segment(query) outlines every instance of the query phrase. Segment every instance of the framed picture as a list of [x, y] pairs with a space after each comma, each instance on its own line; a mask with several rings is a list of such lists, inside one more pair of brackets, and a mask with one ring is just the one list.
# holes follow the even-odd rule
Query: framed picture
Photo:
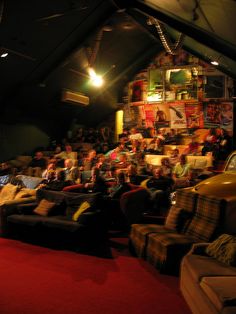
[[207, 75], [205, 76], [204, 87], [204, 98], [208, 99], [211, 98], [225, 98], [225, 76], [223, 75]]

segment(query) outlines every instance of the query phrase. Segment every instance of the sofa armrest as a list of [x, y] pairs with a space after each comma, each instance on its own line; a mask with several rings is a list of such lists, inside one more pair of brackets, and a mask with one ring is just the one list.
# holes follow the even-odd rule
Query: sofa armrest
[[31, 202], [33, 203], [22, 204], [18, 204], [17, 207], [17, 212], [21, 214], [31, 214], [34, 208], [36, 208], [38, 204], [37, 202]]
[[0, 205], [0, 209], [2, 208], [4, 209], [10, 207], [14, 207], [18, 205], [19, 204], [23, 204], [35, 202], [36, 198], [35, 196], [31, 196], [31, 197], [22, 198], [14, 200], [7, 201]]
[[209, 243], [196, 243], [194, 244], [193, 244], [191, 249], [188, 254], [204, 255], [206, 255], [206, 251], [205, 253], [207, 246], [208, 248]]

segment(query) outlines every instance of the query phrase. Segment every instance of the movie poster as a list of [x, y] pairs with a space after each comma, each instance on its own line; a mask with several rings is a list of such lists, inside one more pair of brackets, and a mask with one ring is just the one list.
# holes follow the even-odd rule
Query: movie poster
[[169, 106], [170, 115], [171, 123], [171, 128], [177, 129], [178, 128], [186, 128], [187, 126], [186, 116], [185, 111], [185, 104], [183, 103], [170, 103]]
[[202, 104], [196, 103], [185, 103], [185, 110], [187, 125], [188, 128], [203, 128], [204, 126], [203, 108]]
[[215, 128], [220, 127], [225, 129], [229, 131], [233, 131], [233, 103], [229, 102], [222, 102], [211, 101], [207, 102], [204, 102], [203, 107], [204, 105], [204, 127], [209, 128]]
[[150, 128], [154, 127], [155, 118], [154, 105], [144, 105], [145, 117], [145, 125], [148, 129], [149, 126]]

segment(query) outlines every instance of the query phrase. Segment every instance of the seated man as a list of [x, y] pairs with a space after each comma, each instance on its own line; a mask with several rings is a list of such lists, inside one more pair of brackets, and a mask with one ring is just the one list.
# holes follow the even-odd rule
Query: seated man
[[28, 167], [27, 171], [27, 175], [31, 176], [40, 177], [42, 176], [42, 172], [45, 168], [46, 170], [47, 162], [47, 161], [43, 154], [43, 152], [39, 151], [38, 150], [35, 154], [35, 156], [29, 164]]
[[151, 195], [151, 200], [153, 203], [153, 211], [156, 212], [158, 211], [161, 212], [163, 208], [167, 208], [169, 205], [169, 197], [171, 190], [172, 192], [173, 183], [174, 183], [172, 178], [163, 175], [163, 170], [161, 167], [157, 167], [153, 169], [153, 176], [149, 179], [146, 182], [146, 186], [148, 189]]
[[174, 186], [175, 190], [177, 188], [181, 188], [190, 186], [191, 174], [190, 164], [187, 162], [187, 158], [185, 154], [182, 154], [180, 157], [180, 161], [176, 164], [173, 170], [173, 174], [172, 177], [175, 183]]
[[80, 176], [80, 172], [78, 168], [79, 167], [74, 166], [74, 161], [71, 159], [67, 159], [64, 161], [65, 169], [64, 167], [65, 177], [65, 181], [70, 181], [71, 183], [72, 184], [79, 183]]

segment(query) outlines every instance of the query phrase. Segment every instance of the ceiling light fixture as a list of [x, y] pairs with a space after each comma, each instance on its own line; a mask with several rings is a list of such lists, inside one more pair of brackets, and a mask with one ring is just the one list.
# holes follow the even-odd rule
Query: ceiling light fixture
[[4, 52], [2, 53], [1, 53], [0, 57], [3, 58], [7, 57], [8, 56], [8, 52]]
[[210, 64], [217, 66], [219, 65], [219, 62], [215, 60], [214, 60], [210, 62], [212, 63]]
[[93, 68], [89, 68], [88, 71], [90, 79], [92, 85], [96, 87], [100, 87], [102, 86], [104, 82], [102, 76], [96, 74], [95, 70]]

